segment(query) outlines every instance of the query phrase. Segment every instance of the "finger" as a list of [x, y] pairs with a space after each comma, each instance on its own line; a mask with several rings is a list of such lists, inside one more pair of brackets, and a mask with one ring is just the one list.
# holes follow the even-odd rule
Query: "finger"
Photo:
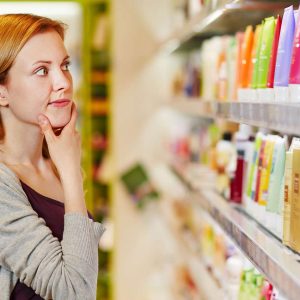
[[67, 128], [71, 128], [71, 129], [75, 130], [76, 126], [77, 114], [77, 109], [75, 104], [73, 101], [71, 111], [71, 117], [69, 122], [66, 126]]
[[55, 139], [55, 135], [52, 129], [50, 122], [46, 116], [41, 114], [38, 117], [38, 121], [42, 131], [45, 136], [47, 143], [51, 142]]

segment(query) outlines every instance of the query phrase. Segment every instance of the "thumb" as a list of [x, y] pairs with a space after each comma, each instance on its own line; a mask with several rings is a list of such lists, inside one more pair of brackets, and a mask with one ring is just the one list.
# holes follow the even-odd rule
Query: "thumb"
[[41, 129], [45, 136], [47, 143], [48, 143], [54, 140], [56, 136], [55, 135], [52, 129], [50, 122], [46, 116], [41, 114], [38, 117], [38, 122], [41, 128]]

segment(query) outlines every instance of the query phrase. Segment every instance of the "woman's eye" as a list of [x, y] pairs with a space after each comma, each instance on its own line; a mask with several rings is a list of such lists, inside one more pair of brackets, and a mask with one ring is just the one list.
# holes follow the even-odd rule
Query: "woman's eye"
[[69, 67], [71, 63], [70, 62], [66, 62], [62, 67], [63, 70], [65, 71], [69, 71]]
[[44, 76], [48, 74], [48, 72], [47, 68], [44, 67], [39, 69], [34, 73], [41, 76]]

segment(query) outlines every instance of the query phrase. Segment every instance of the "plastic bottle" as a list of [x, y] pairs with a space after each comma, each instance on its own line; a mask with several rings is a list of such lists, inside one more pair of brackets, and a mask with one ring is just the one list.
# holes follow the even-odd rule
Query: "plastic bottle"
[[234, 174], [236, 167], [236, 154], [235, 147], [231, 140], [232, 140], [232, 136], [231, 132], [224, 132], [221, 140], [217, 143], [216, 148], [216, 158], [218, 175], [217, 182], [217, 187], [218, 191], [224, 195], [225, 197], [229, 198], [229, 182], [230, 177]]
[[236, 154], [237, 158], [236, 163], [236, 169], [233, 177], [230, 184], [230, 201], [237, 203], [242, 203], [243, 194], [247, 172], [248, 166], [249, 157], [249, 153], [252, 149], [252, 142], [249, 141], [252, 135], [252, 130], [251, 126], [244, 124], [240, 124], [239, 130], [235, 135]]
[[243, 263], [240, 257], [236, 255], [233, 256], [227, 259], [226, 264], [226, 284], [224, 294], [224, 299], [227, 300], [238, 300], [241, 281], [241, 277], [243, 268]]

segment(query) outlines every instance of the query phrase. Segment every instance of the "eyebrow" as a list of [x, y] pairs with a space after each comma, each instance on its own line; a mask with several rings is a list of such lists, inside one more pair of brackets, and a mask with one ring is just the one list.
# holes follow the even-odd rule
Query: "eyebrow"
[[[37, 62], [33, 63], [33, 66], [40, 63], [49, 64], [51, 64], [51, 61], [42, 60], [38, 60], [40, 61], [35, 61]], [[70, 56], [68, 55], [62, 60], [64, 61], [70, 58]]]

